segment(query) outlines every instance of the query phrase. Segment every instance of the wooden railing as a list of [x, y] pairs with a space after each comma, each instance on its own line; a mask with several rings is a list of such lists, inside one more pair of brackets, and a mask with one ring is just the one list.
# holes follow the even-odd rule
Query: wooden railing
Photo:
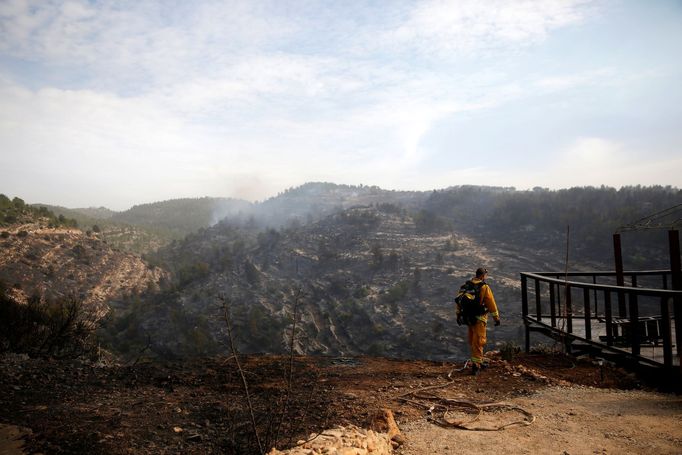
[[[630, 286], [618, 286], [602, 282], [616, 279], [616, 272], [559, 272], [521, 273], [522, 297], [522, 314], [526, 327], [526, 350], [530, 349], [530, 326], [540, 326], [553, 332], [603, 346], [607, 349], [634, 357], [641, 361], [660, 365], [660, 361], [641, 355], [641, 346], [647, 345], [663, 346], [663, 366], [673, 368], [673, 346], [677, 344], [677, 356], [682, 359], [682, 324], [678, 323], [682, 318], [682, 290], [668, 290], [672, 273], [668, 270], [650, 270], [646, 271], [625, 271], [622, 275], [630, 280]], [[594, 337], [592, 332], [595, 322], [600, 329], [604, 323], [605, 333]], [[639, 286], [643, 281], [660, 283], [661, 288]], [[673, 319], [676, 334], [672, 333]], [[581, 330], [575, 331], [578, 324]]]

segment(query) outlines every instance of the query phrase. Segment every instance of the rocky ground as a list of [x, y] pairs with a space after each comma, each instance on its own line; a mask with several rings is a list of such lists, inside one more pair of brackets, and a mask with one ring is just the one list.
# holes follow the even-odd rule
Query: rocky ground
[[[400, 361], [381, 358], [295, 357], [293, 364], [293, 386], [287, 393], [286, 382], [290, 365], [288, 357], [252, 356], [242, 360], [261, 442], [266, 448], [285, 448], [311, 433], [341, 425], [367, 428], [382, 408], [392, 409], [407, 441], [397, 452], [412, 455], [430, 453], [498, 453], [503, 448], [510, 453], [641, 453], [654, 450], [658, 453], [682, 453], [682, 402], [679, 397], [642, 390], [634, 377], [620, 370], [598, 367], [587, 361], [576, 361], [555, 354], [519, 355], [509, 362], [493, 356], [489, 368], [476, 378], [458, 370], [462, 365], [438, 362]], [[182, 362], [110, 366], [72, 361], [52, 361], [5, 355], [0, 361], [0, 424], [13, 425], [0, 430], [1, 435], [24, 427], [24, 451], [28, 453], [258, 453], [241, 380], [233, 358], [200, 359]], [[427, 420], [430, 415], [423, 396], [482, 402], [510, 401], [536, 416], [533, 424], [495, 432], [479, 432], [439, 427]], [[476, 425], [493, 426], [520, 419], [519, 414], [495, 412], [483, 414]], [[6, 453], [23, 453], [17, 447]]]
[[134, 292], [143, 292], [151, 288], [158, 288], [159, 282], [168, 274], [160, 269], [149, 266], [138, 256], [113, 249], [96, 234], [87, 235], [80, 230], [68, 228], [47, 228], [42, 221], [3, 228], [8, 233], [0, 242], [0, 279], [7, 288], [7, 292], [19, 302], [23, 302], [36, 293], [50, 299], [68, 296], [74, 296], [82, 300], [85, 306], [96, 309], [101, 315], [109, 310], [109, 302]]

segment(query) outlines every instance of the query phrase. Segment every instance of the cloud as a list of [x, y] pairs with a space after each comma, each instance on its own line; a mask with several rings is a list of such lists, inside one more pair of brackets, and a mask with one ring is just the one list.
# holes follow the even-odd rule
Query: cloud
[[453, 53], [467, 53], [503, 47], [526, 46], [543, 40], [552, 30], [583, 21], [593, 10], [589, 1], [574, 0], [518, 1], [511, 2], [504, 0], [482, 2], [474, 0], [449, 1], [445, 0], [432, 0], [417, 3], [413, 9], [406, 14], [406, 18], [384, 33], [380, 41], [381, 45], [414, 50], [426, 55], [446, 56]]
[[580, 86], [593, 85], [604, 85], [608, 82], [609, 85], [613, 84], [613, 81], [617, 76], [613, 70], [608, 68], [600, 68], [587, 71], [579, 72], [571, 74], [563, 74], [555, 76], [548, 76], [541, 77], [533, 83], [535, 86], [541, 89], [549, 92], [569, 89]]
[[58, 67], [78, 67], [96, 87], [124, 89], [138, 92], [160, 84], [165, 84], [204, 74], [229, 64], [238, 56], [255, 52], [262, 46], [283, 38], [296, 29], [295, 23], [268, 16], [257, 3], [244, 1], [224, 2], [210, 1], [194, 2], [184, 5], [176, 2], [171, 9], [165, 2], [141, 1], [98, 2], [94, 4], [83, 0], [72, 0], [67, 2], [47, 1], [18, 1], [14, 0], [0, 6], [0, 48], [5, 54]]
[[[0, 69], [0, 165], [0, 177], [20, 189], [27, 199], [35, 187], [29, 178], [43, 179], [50, 195], [72, 205], [99, 205], [102, 198], [117, 209], [135, 203], [184, 195], [238, 195], [258, 200], [286, 187], [313, 180], [376, 184], [391, 188], [429, 188], [461, 182], [457, 163], [445, 162], [426, 177], [418, 172], [434, 153], [424, 140], [438, 123], [474, 111], [492, 111], [510, 102], [593, 83], [612, 69], [597, 69], [549, 75], [539, 72], [516, 77], [497, 64], [470, 64], [482, 54], [506, 55], [542, 42], [556, 30], [586, 21], [596, 11], [590, 2], [568, 0], [526, 2], [430, 1], [391, 5], [309, 3], [293, 8], [280, 2], [204, 1], [168, 4], [154, 1], [7, 1], [0, 3], [0, 56], [36, 64], [30, 86], [10, 65]], [[628, 147], [605, 138], [584, 137], [561, 151], [565, 160], [556, 163], [554, 170], [565, 173], [575, 161], [585, 163], [594, 156], [614, 157]], [[466, 173], [474, 179], [465, 183], [495, 184], [506, 175], [488, 167], [485, 181], [476, 169]]]
[[86, 90], [62, 90], [50, 88], [33, 91], [5, 82], [0, 84], [0, 96], [3, 100], [0, 116], [0, 142], [4, 151], [0, 156], [0, 177], [7, 185], [13, 185], [26, 191], [27, 197], [39, 189], [53, 197], [60, 194], [66, 202], [80, 200], [81, 204], [93, 193], [106, 193], [108, 198], [113, 197], [118, 207], [126, 203], [121, 202], [137, 193], [137, 198], [153, 197], [166, 191], [158, 191], [171, 185], [180, 192], [193, 194], [196, 189], [184, 187], [181, 180], [182, 172], [190, 163], [201, 158], [192, 139], [202, 137], [184, 126], [180, 119], [170, 116], [153, 104], [144, 99], [120, 97], [116, 95]]

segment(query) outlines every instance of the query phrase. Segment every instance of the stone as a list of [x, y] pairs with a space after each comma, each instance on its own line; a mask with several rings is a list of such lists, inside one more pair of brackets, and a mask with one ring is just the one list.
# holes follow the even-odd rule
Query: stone
[[388, 434], [371, 430], [367, 430], [353, 426], [348, 427], [339, 427], [325, 431], [318, 437], [308, 442], [301, 446], [282, 451], [273, 448], [268, 455], [379, 455], [390, 455], [392, 452], [392, 444], [397, 444], [390, 439]]

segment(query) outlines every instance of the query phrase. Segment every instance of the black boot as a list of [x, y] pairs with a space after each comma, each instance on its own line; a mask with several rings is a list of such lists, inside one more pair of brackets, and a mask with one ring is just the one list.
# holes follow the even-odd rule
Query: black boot
[[481, 369], [478, 364], [474, 363], [472, 364], [471, 375], [476, 376], [479, 374]]

